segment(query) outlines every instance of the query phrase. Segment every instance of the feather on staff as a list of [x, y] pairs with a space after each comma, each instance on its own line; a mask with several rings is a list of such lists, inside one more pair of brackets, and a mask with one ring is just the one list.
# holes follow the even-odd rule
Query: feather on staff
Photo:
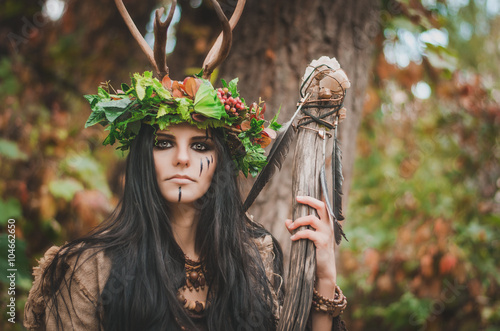
[[334, 195], [333, 197], [334, 201], [333, 205], [335, 210], [333, 210], [336, 220], [341, 221], [345, 219], [342, 213], [342, 197], [343, 193], [342, 190], [342, 186], [344, 178], [342, 172], [342, 162], [341, 164], [342, 154], [339, 142], [337, 138], [337, 127], [335, 127], [334, 135], [334, 139], [332, 167], [332, 172]]
[[337, 130], [339, 119], [339, 115], [336, 118], [336, 124], [334, 130], [334, 142], [332, 154], [332, 186], [334, 191], [333, 194], [333, 210], [335, 229], [335, 239], [337, 246], [341, 241], [342, 236], [347, 242], [348, 240], [343, 230], [342, 225], [338, 222], [345, 219], [342, 212], [342, 186], [344, 178], [342, 172], [342, 165], [341, 161], [342, 157], [342, 153], [340, 148], [340, 144], [337, 138]]
[[310, 94], [307, 94], [301, 101], [299, 106], [290, 120], [284, 124], [277, 134], [277, 137], [271, 149], [267, 158], [268, 162], [257, 178], [250, 191], [244, 203], [243, 207], [245, 212], [252, 205], [258, 195], [275, 173], [277, 169], [281, 170], [282, 165], [287, 155], [291, 141], [293, 141], [295, 131], [292, 128], [292, 124], [297, 115], [300, 111], [303, 103], [307, 100]]
[[[337, 245], [339, 245], [343, 236], [347, 242], [348, 241], [343, 231], [342, 226], [338, 221], [337, 214], [339, 214], [343, 217], [341, 214], [342, 212], [341, 210], [337, 210], [335, 215], [330, 198], [328, 190], [328, 186], [326, 178], [325, 164], [324, 161], [320, 171], [320, 182], [323, 196], [325, 200], [328, 213], [332, 217], [334, 224], [334, 229], [335, 241]], [[334, 196], [333, 206], [336, 206], [336, 203], [342, 203], [336, 201], [336, 194], [337, 189], [335, 185], [336, 183], [336, 179], [340, 179], [340, 191], [341, 187], [343, 178], [341, 170], [341, 164], [340, 167], [336, 167], [336, 164], [338, 164], [337, 155], [336, 156], [332, 163], [332, 173]], [[326, 141], [323, 137], [323, 160], [325, 160], [325, 153]], [[339, 148], [336, 149], [334, 144], [334, 151], [340, 152]], [[335, 140], [335, 145], [339, 142]]]

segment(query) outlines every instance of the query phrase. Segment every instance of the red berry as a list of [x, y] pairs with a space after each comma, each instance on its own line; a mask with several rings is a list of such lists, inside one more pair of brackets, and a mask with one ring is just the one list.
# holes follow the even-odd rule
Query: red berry
[[229, 103], [234, 103], [234, 99], [231, 97], [230, 97], [227, 99]]
[[230, 106], [229, 105], [225, 105], [225, 110], [228, 111], [230, 110]]
[[233, 106], [230, 110], [231, 112], [235, 113], [236, 111], [236, 110]]
[[224, 93], [228, 93], [229, 92], [228, 88], [223, 88]]

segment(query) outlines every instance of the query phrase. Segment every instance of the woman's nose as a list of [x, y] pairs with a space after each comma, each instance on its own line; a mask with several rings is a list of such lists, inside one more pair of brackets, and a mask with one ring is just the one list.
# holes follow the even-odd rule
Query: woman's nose
[[176, 152], [176, 154], [173, 161], [175, 167], [176, 166], [180, 165], [183, 166], [189, 166], [190, 162], [190, 158], [189, 151], [187, 146], [178, 146]]

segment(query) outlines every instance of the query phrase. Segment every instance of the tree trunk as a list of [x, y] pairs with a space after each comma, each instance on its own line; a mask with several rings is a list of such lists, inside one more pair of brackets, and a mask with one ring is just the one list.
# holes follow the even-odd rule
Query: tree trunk
[[[371, 67], [373, 46], [372, 41], [379, 31], [379, 1], [366, 0], [346, 1], [330, 0], [313, 0], [305, 2], [298, 0], [276, 0], [274, 1], [247, 1], [243, 16], [234, 31], [232, 51], [221, 69], [222, 77], [228, 79], [239, 77], [240, 91], [248, 103], [261, 97], [268, 102], [268, 119], [281, 108], [279, 119], [282, 123], [287, 121], [296, 109], [296, 104], [299, 99], [299, 86], [301, 77], [310, 61], [324, 55], [337, 58], [351, 80], [352, 85], [347, 93], [345, 105], [348, 110], [347, 118], [340, 126], [339, 136], [343, 150], [344, 190], [344, 205], [346, 205], [351, 179], [357, 133], [361, 119], [365, 90], [368, 80], [368, 71]], [[279, 239], [286, 257], [290, 247], [289, 235], [284, 226], [284, 220], [291, 217], [292, 204], [291, 185], [293, 156], [289, 155], [285, 164], [263, 191], [250, 210], [251, 214]], [[348, 224], [346, 230], [348, 236], [349, 228]]]

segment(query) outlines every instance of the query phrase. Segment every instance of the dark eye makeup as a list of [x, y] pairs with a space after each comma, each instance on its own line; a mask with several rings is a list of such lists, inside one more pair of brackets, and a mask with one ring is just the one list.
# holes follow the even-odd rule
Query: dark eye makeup
[[[190, 147], [194, 150], [198, 152], [204, 152], [212, 150], [214, 148], [212, 144], [209, 142], [202, 141], [204, 142], [195, 142], [191, 143]], [[174, 144], [175, 143], [168, 139], [160, 139], [162, 138], [155, 140], [154, 145], [155, 143], [154, 147], [157, 149], [163, 150], [171, 148]]]
[[163, 139], [157, 139], [156, 141], [155, 139], [155, 143], [154, 147], [159, 149], [162, 150], [167, 149], [172, 147], [172, 145], [171, 141]]
[[207, 151], [211, 149], [209, 145], [205, 143], [200, 142], [196, 142], [191, 145], [191, 148], [197, 151], [203, 151], [201, 152]]

